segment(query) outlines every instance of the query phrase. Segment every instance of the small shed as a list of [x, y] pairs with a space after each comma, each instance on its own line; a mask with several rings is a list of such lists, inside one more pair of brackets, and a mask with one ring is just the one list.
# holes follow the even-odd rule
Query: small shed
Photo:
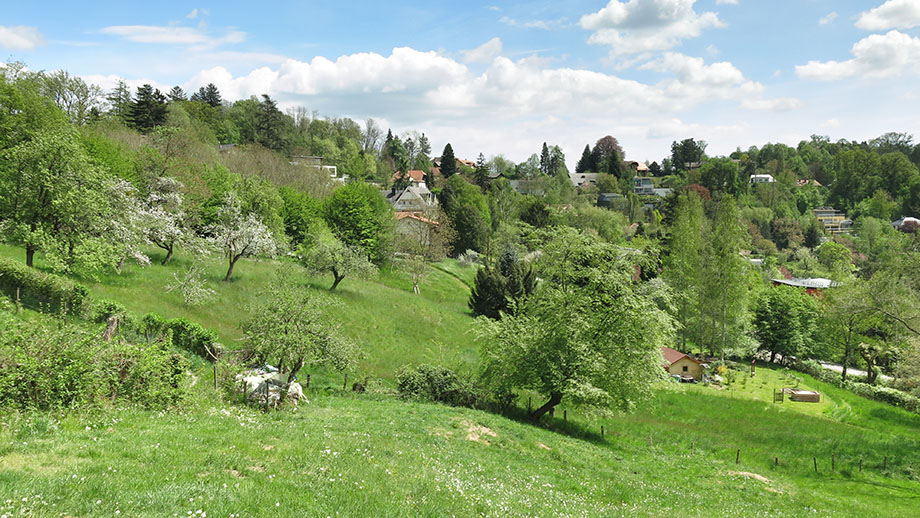
[[664, 361], [661, 365], [669, 374], [681, 376], [683, 378], [691, 378], [697, 381], [701, 381], [704, 367], [701, 361], [689, 355], [667, 347], [661, 347], [661, 353]]

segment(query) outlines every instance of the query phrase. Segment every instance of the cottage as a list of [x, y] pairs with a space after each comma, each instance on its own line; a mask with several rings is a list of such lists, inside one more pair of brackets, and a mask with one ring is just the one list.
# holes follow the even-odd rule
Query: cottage
[[749, 183], [753, 184], [758, 183], [775, 183], [775, 180], [773, 176], [769, 174], [754, 174], [750, 176]]
[[684, 379], [692, 379], [696, 381], [701, 381], [705, 364], [689, 355], [667, 347], [662, 347], [661, 352], [664, 362], [661, 364], [665, 371], [672, 375], [677, 375]]
[[422, 183], [417, 186], [411, 186], [399, 191], [394, 190], [385, 195], [387, 200], [393, 205], [395, 211], [408, 212], [423, 212], [437, 206], [438, 202], [435, 195]]

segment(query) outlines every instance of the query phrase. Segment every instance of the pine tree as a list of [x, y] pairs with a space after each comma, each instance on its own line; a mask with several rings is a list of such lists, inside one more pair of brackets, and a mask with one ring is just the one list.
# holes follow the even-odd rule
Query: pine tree
[[458, 169], [455, 156], [451, 145], [449, 142], [444, 149], [441, 158], [441, 173], [443, 178], [447, 179], [458, 172]]
[[213, 83], [209, 83], [206, 87], [201, 87], [196, 93], [192, 95], [191, 100], [206, 103], [215, 108], [221, 106], [222, 102], [221, 96], [217, 87]]
[[263, 100], [259, 105], [257, 114], [256, 135], [256, 141], [267, 148], [277, 151], [284, 149], [284, 136], [285, 116], [278, 108], [276, 102], [267, 95], [263, 94]]
[[590, 145], [586, 144], [585, 148], [581, 157], [577, 163], [575, 173], [579, 175], [589, 172], [593, 170], [592, 164], [592, 160], [593, 156]]
[[146, 133], [166, 123], [167, 107], [166, 97], [158, 90], [154, 90], [150, 84], [145, 84], [138, 88], [135, 100], [131, 103], [129, 111], [128, 120], [129, 124], [139, 131]]
[[174, 102], [183, 101], [187, 100], [186, 95], [182, 88], [178, 86], [174, 86], [167, 95], [169, 102]]
[[544, 142], [542, 148], [540, 158], [540, 169], [543, 175], [550, 175], [552, 172], [552, 166], [550, 154], [549, 149], [546, 142]]
[[128, 122], [132, 100], [131, 92], [127, 84], [123, 81], [119, 81], [113, 91], [108, 94], [106, 98], [111, 107], [110, 113], [117, 119], [123, 122]]

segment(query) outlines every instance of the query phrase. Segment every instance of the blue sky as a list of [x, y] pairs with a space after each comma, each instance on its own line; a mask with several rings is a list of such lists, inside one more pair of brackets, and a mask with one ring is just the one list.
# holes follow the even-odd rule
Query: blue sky
[[869, 139], [889, 130], [920, 134], [916, 83], [920, 72], [920, 0], [646, 0], [598, 1], [574, 0], [563, 2], [267, 2], [260, 4], [227, 1], [216, 4], [160, 1], [156, 5], [126, 2], [27, 2], [5, 6], [0, 19], [0, 58], [23, 61], [32, 69], [64, 69], [108, 89], [120, 78], [135, 86], [148, 81], [163, 89], [180, 84], [188, 93], [211, 81], [231, 100], [268, 93], [285, 107], [303, 106], [322, 115], [374, 118], [397, 133], [414, 130], [430, 136], [436, 152], [450, 141], [460, 157], [501, 154], [521, 162], [545, 142], [563, 146], [571, 168], [584, 146], [607, 134], [617, 137], [631, 160], [660, 160], [668, 154], [671, 141], [691, 137], [708, 141], [711, 156], [770, 142], [796, 143], [814, 134], [857, 140]]

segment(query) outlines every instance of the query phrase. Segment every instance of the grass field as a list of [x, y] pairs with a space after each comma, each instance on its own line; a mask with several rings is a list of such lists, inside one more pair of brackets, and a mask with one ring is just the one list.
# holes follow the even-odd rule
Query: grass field
[[[542, 426], [493, 414], [395, 399], [387, 387], [394, 371], [404, 364], [427, 362], [475, 368], [476, 349], [468, 332], [473, 322], [465, 303], [475, 270], [450, 261], [437, 266], [416, 297], [403, 273], [384, 271], [376, 280], [346, 279], [335, 294], [343, 332], [354, 338], [366, 352], [360, 373], [383, 379], [364, 395], [343, 392], [333, 377], [318, 376], [299, 408], [267, 413], [219, 398], [211, 387], [210, 371], [199, 364], [190, 402], [182, 408], [163, 412], [118, 408], [50, 413], [0, 414], [0, 518], [16, 516], [552, 516], [915, 516], [920, 492], [920, 416], [864, 399], [795, 372], [761, 365], [752, 379], [743, 365], [729, 388], [662, 382], [653, 398], [626, 416], [601, 416], [564, 403]], [[208, 262], [209, 285], [220, 292], [217, 301], [199, 308], [184, 308], [178, 296], [161, 289], [185, 265], [180, 258], [174, 266], [137, 268], [86, 283], [95, 297], [117, 300], [137, 314], [154, 311], [168, 317], [186, 316], [218, 330], [228, 344], [240, 337], [237, 323], [246, 316], [246, 305], [266, 288], [278, 263], [241, 261], [234, 282], [222, 284], [223, 262]], [[789, 386], [821, 391], [822, 403], [772, 403], [773, 390]], [[310, 277], [298, 271], [288, 279], [310, 289], [325, 290], [330, 280]], [[0, 254], [21, 259], [21, 250], [0, 246]]]
[[[434, 267], [421, 285], [421, 295], [413, 295], [409, 276], [397, 269], [385, 268], [376, 279], [346, 278], [331, 296], [342, 304], [333, 310], [343, 333], [359, 345], [365, 356], [354, 375], [391, 379], [399, 368], [410, 363], [437, 363], [468, 371], [473, 368], [477, 355], [470, 330], [474, 320], [466, 304], [476, 268], [462, 265], [457, 261], [449, 260]], [[189, 259], [179, 253], [168, 266], [161, 266], [162, 255], [151, 249], [152, 265], [144, 268], [128, 264], [122, 274], [106, 274], [97, 279], [76, 279], [90, 288], [92, 298], [116, 300], [137, 316], [153, 311], [167, 318], [185, 317], [217, 331], [227, 347], [237, 348], [242, 335], [238, 324], [247, 318], [249, 305], [265, 292], [280, 266], [276, 261], [241, 260], [236, 266], [231, 282], [222, 282], [227, 267], [226, 262], [215, 256], [205, 261], [207, 286], [218, 293], [212, 301], [197, 307], [186, 307], [178, 293], [166, 291], [164, 287], [173, 281], [173, 276], [189, 267]], [[296, 266], [285, 280], [325, 294], [333, 279], [309, 276]], [[0, 244], [0, 255], [24, 261], [24, 250]], [[40, 254], [36, 254], [36, 266], [43, 267]]]

